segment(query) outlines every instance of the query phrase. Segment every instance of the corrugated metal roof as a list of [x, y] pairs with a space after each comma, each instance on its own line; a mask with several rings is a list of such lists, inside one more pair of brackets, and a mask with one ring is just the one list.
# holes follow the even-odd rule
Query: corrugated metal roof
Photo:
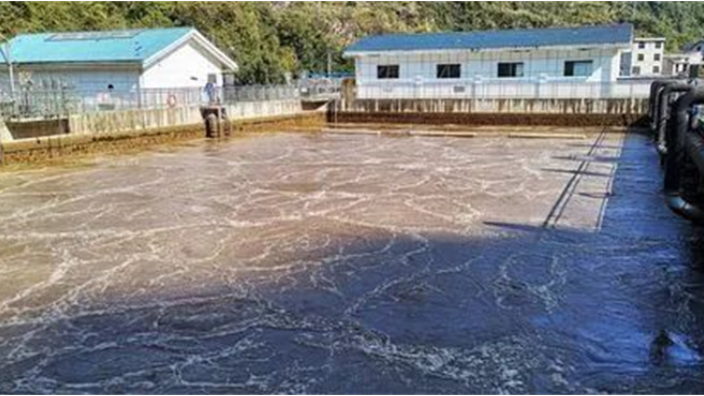
[[486, 31], [439, 33], [415, 34], [392, 34], [371, 36], [363, 38], [347, 48], [345, 53], [364, 52], [460, 49], [475, 50], [509, 48], [524, 48], [555, 46], [602, 45], [608, 44], [630, 45], [632, 38], [632, 32], [633, 28], [631, 24], [619, 24], [606, 26], [591, 26], [567, 28], [521, 29]]
[[85, 63], [134, 62], [142, 62], [194, 30], [188, 26], [181, 28], [145, 29], [81, 32], [26, 34], [17, 36], [10, 41], [12, 63]]

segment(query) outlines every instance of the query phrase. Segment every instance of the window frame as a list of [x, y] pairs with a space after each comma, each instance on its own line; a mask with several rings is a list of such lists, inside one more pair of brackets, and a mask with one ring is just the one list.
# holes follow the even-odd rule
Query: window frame
[[[436, 79], [461, 79], [461, 70], [462, 68], [460, 63], [454, 63], [450, 64], [436, 64]], [[445, 73], [441, 73], [442, 70], [448, 71]], [[456, 76], [454, 72], [454, 71], [457, 71]]]
[[654, 62], [655, 61], [659, 61], [657, 62], [661, 61], [661, 54], [657, 53], [655, 53], [653, 57]]
[[[497, 67], [497, 78], [521, 78], [525, 77], [525, 62], [498, 62]], [[502, 75], [502, 66], [509, 67], [508, 72], [509, 70], [509, 75]], [[520, 75], [517, 73], [520, 69]]]
[[[384, 64], [382, 65], [377, 65], [377, 79], [380, 80], [399, 79], [400, 75], [400, 64]], [[386, 70], [386, 72], [382, 74], [382, 70]]]
[[645, 61], [645, 54], [643, 53], [638, 53], [637, 56], [637, 61], [641, 62], [644, 61]]
[[658, 65], [654, 65], [652, 68], [652, 73], [655, 74], [660, 74], [661, 72], [660, 67]]
[[[594, 68], [593, 70], [594, 61], [590, 59], [586, 60], [565, 60], [563, 66], [563, 77], [588, 77], [592, 75]], [[589, 72], [586, 74], [575, 74], [575, 66], [578, 64], [589, 64]], [[568, 69], [568, 63], [571, 67]], [[568, 70], [571, 72], [568, 75]]]

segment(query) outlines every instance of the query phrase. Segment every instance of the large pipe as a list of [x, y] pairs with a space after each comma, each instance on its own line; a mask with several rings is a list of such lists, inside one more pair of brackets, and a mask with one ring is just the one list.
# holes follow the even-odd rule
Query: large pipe
[[669, 208], [678, 215], [686, 219], [699, 224], [704, 224], [704, 211], [688, 202], [678, 194], [667, 194], [665, 200]]
[[[704, 88], [696, 88], [690, 90], [679, 98], [672, 106], [672, 115], [666, 137], [668, 149], [668, 154], [665, 160], [665, 174], [664, 189], [667, 205], [677, 214], [692, 221], [699, 223], [704, 223], [704, 212], [698, 207], [685, 200], [681, 194], [681, 168], [684, 163], [684, 155], [693, 154], [699, 158], [693, 158], [695, 164], [704, 164], [704, 141], [700, 141], [689, 135], [690, 119], [690, 111], [693, 105], [704, 103]], [[684, 150], [688, 144], [689, 153]]]
[[695, 132], [691, 132], [686, 134], [685, 139], [685, 145], [686, 151], [689, 156], [692, 160], [696, 166], [699, 173], [704, 175], [704, 138], [699, 134]]
[[659, 112], [658, 110], [659, 98], [660, 93], [664, 85], [670, 83], [678, 81], [670, 78], [666, 80], [657, 80], [652, 82], [650, 88], [650, 92], [648, 110], [648, 114], [650, 121], [650, 125], [651, 129], [655, 134], [657, 125], [656, 123]]
[[656, 138], [658, 151], [663, 155], [667, 155], [667, 145], [665, 137], [667, 124], [669, 115], [669, 106], [671, 94], [682, 92], [687, 92], [693, 89], [695, 86], [679, 81], [672, 81], [669, 83], [662, 84], [662, 88], [657, 97], [658, 101], [656, 117]]

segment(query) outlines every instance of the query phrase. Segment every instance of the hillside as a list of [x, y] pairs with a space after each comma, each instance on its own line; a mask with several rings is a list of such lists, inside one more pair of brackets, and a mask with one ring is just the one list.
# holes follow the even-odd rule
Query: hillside
[[297, 73], [303, 70], [324, 71], [328, 53], [332, 53], [335, 70], [350, 70], [351, 64], [340, 57], [342, 49], [356, 38], [369, 34], [395, 32], [466, 31], [478, 29], [562, 26], [632, 22], [638, 35], [667, 37], [667, 49], [674, 52], [685, 43], [704, 36], [704, 2], [584, 2], [580, 3], [526, 2], [337, 2], [311, 3], [275, 2], [208, 3], [201, 2], [0, 2], [0, 32], [10, 36], [18, 33], [33, 32], [145, 27], [195, 26], [242, 65], [238, 77], [242, 83], [260, 83], [281, 81], [285, 72]]

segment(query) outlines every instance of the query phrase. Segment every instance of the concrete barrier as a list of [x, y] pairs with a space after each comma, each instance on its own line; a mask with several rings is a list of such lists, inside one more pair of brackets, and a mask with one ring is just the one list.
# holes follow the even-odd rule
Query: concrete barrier
[[615, 113], [611, 114], [537, 113], [495, 113], [423, 112], [336, 112], [330, 111], [327, 116], [328, 122], [334, 124], [338, 123], [347, 124], [395, 124], [440, 125], [487, 126], [545, 126], [568, 127], [591, 127], [595, 126], [624, 127], [640, 125], [643, 121], [643, 117], [635, 114], [627, 114]]
[[[59, 160], [99, 153], [125, 153], [143, 150], [158, 145], [200, 138], [204, 138], [204, 129], [201, 121], [196, 124], [155, 128], [139, 129], [117, 132], [90, 134], [69, 134], [1, 142], [0, 147], [3, 165], [14, 164], [21, 164]], [[233, 121], [233, 127], [236, 131], [255, 132], [290, 130], [299, 128], [306, 130], [320, 130], [325, 122], [325, 114], [318, 112], [307, 112], [284, 115], [277, 115], [241, 118]], [[277, 106], [270, 106], [269, 109], [273, 109]]]
[[23, 139], [40, 137], [65, 134], [69, 133], [69, 129], [68, 120], [64, 118], [40, 119], [26, 119], [14, 121], [6, 121], [5, 125], [10, 134], [10, 139]]
[[9, 130], [6, 126], [2, 119], [0, 119], [0, 142], [3, 141], [9, 141], [13, 139], [12, 135], [11, 135]]
[[[85, 135], [85, 134], [98, 135], [120, 132], [176, 127], [201, 124], [202, 120], [199, 106], [145, 110], [135, 110], [94, 112], [69, 116], [69, 128], [70, 134]], [[224, 106], [229, 119], [234, 120], [295, 114], [303, 112], [300, 100], [289, 100], [242, 102]]]
[[383, 112], [416, 113], [512, 113], [530, 114], [534, 113], [549, 114], [643, 114], [647, 112], [648, 98], [619, 98], [617, 99], [365, 99], [341, 100], [335, 103], [335, 110], [340, 112], [371, 113]]

